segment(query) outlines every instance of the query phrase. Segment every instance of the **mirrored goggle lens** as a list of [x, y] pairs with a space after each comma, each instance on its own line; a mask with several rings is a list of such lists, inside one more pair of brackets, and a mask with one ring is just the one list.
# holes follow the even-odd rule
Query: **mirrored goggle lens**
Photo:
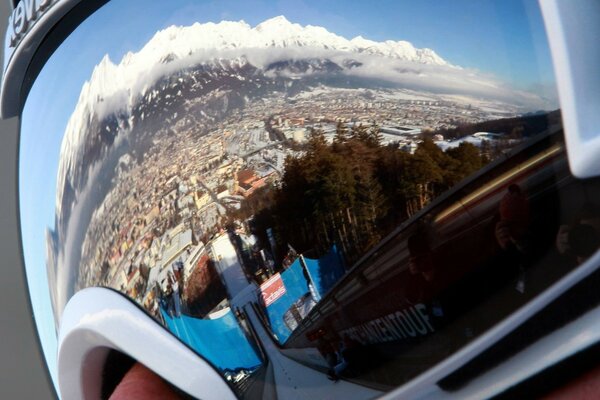
[[[320, 387], [333, 395], [369, 398], [404, 383], [472, 341], [582, 263], [600, 244], [599, 181], [574, 179], [567, 170], [552, 70], [539, 12], [531, 2], [477, 2], [459, 7], [425, 3], [388, 2], [385, 13], [366, 4], [345, 7], [314, 3], [307, 8], [281, 8], [277, 18], [269, 5], [115, 0], [92, 15], [53, 53], [31, 90], [22, 115], [20, 162], [20, 204], [24, 255], [38, 327], [52, 368], [57, 326], [66, 303], [80, 289], [100, 286], [118, 290], [218, 369], [242, 397], [254, 382], [304, 389]], [[265, 374], [268, 361], [293, 365], [294, 375]], [[465, 18], [486, 24], [461, 24]]]

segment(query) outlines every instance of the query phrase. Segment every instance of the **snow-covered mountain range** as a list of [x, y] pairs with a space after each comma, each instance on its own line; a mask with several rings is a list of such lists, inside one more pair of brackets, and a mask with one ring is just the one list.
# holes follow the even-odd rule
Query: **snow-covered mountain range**
[[283, 16], [278, 16], [265, 21], [253, 28], [243, 21], [235, 22], [225, 21], [218, 23], [195, 24], [187, 27], [179, 27], [173, 26], [156, 34], [143, 50], [159, 54], [166, 46], [178, 57], [183, 57], [201, 49], [208, 50], [254, 49], [275, 48], [312, 48], [348, 52], [373, 54], [428, 64], [443, 65], [449, 64], [430, 49], [417, 49], [411, 43], [404, 41], [393, 41], [377, 42], [365, 39], [360, 36], [350, 40], [330, 32], [325, 28], [317, 26], [302, 26], [296, 23], [292, 23]]
[[328, 31], [322, 27], [291, 23], [282, 15], [265, 21], [253, 28], [243, 21], [197, 24], [185, 27], [173, 26], [158, 32], [139, 52], [126, 54], [117, 65], [106, 55], [95, 68], [90, 79], [82, 89], [79, 104], [74, 114], [82, 113], [84, 107], [93, 106], [96, 113], [101, 117], [114, 110], [116, 103], [124, 107], [159, 77], [178, 69], [216, 58], [230, 59], [241, 56], [248, 58], [255, 66], [264, 67], [264, 62], [293, 58], [344, 56], [351, 58], [360, 55], [370, 55], [428, 65], [447, 66], [451, 65], [429, 48], [416, 48], [408, 41], [393, 41], [375, 42], [359, 36], [349, 40]]
[[[119, 63], [114, 63], [107, 55], [97, 64], [89, 80], [83, 85], [77, 105], [68, 123], [62, 144], [57, 187], [65, 187], [65, 180], [72, 174], [84, 148], [81, 144], [84, 135], [93, 120], [99, 121], [114, 113], [130, 114], [136, 103], [159, 78], [200, 63], [220, 64], [224, 60], [238, 59], [239, 64], [250, 63], [264, 69], [273, 62], [310, 57], [314, 59], [335, 57], [351, 59], [345, 66], [363, 65], [353, 59], [366, 55], [426, 65], [447, 66], [451, 65], [429, 48], [420, 49], [405, 41], [395, 41], [375, 42], [359, 36], [350, 40], [330, 32], [322, 27], [292, 23], [282, 16], [277, 16], [252, 27], [243, 21], [223, 21], [219, 23], [196, 23], [190, 26], [173, 26], [158, 32], [140, 51], [127, 53]], [[62, 190], [57, 190], [57, 205], [62, 204]], [[282, 74], [281, 64], [270, 69], [275, 73]]]
[[[172, 26], [156, 33], [138, 52], [129, 52], [116, 64], [107, 55], [96, 65], [89, 80], [82, 87], [77, 105], [68, 122], [62, 144], [58, 171], [56, 200], [57, 216], [62, 214], [87, 180], [87, 171], [83, 161], [90, 165], [99, 160], [120, 131], [130, 129], [133, 124], [148, 115], [144, 108], [155, 109], [169, 107], [188, 96], [209, 96], [221, 90], [221, 85], [237, 93], [235, 100], [248, 97], [241, 91], [251, 92], [254, 96], [269, 95], [264, 89], [289, 91], [292, 86], [297, 91], [300, 80], [305, 87], [318, 84], [333, 85], [337, 82], [361, 81], [363, 85], [387, 83], [395, 87], [439, 93], [491, 97], [513, 103], [537, 101], [530, 93], [518, 93], [492, 77], [452, 65], [429, 48], [420, 49], [405, 41], [393, 41], [375, 42], [359, 36], [349, 40], [318, 26], [301, 26], [280, 16], [265, 21], [254, 27], [244, 22], [196, 23], [190, 26]], [[178, 75], [179, 82], [158, 86], [160, 82]], [[155, 98], [167, 95], [160, 92], [169, 88], [174, 91], [169, 96], [171, 100]], [[182, 75], [182, 71], [194, 72]]]

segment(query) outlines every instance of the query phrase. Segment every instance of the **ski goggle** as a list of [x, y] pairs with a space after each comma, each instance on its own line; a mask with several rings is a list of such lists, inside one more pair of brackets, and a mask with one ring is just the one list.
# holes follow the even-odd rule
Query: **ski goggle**
[[482, 398], [544, 393], [567, 383], [568, 376], [540, 386], [537, 381], [547, 370], [577, 366], [597, 344], [600, 210], [597, 67], [598, 4], [524, 1], [430, 2], [381, 1], [373, 6], [364, 2], [176, 1], [114, 1], [24, 0], [17, 4], [9, 20], [1, 106], [3, 116], [20, 115], [19, 192], [21, 238], [30, 297], [40, 341], [53, 382], [63, 398], [102, 398], [113, 391], [107, 376], [125, 368], [121, 354], [144, 365], [185, 394], [201, 398]]

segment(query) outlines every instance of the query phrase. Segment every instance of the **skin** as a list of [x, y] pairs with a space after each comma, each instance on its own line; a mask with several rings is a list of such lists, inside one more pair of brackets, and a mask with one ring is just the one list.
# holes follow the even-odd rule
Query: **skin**
[[[164, 380], [140, 363], [136, 363], [128, 372], [112, 394], [110, 400], [178, 400], [183, 399]], [[544, 397], [543, 400], [569, 400], [573, 399], [584, 400], [588, 400], [597, 399], [600, 392], [600, 366], [574, 381]]]
[[174, 400], [182, 399], [166, 382], [153, 372], [141, 364], [137, 362], [125, 375], [111, 396], [109, 400], [140, 400], [144, 399], [149, 400], [155, 399]]
[[598, 367], [584, 375], [573, 382], [545, 397], [544, 400], [570, 400], [574, 399], [581, 400], [588, 400], [598, 399], [600, 395], [600, 367]]

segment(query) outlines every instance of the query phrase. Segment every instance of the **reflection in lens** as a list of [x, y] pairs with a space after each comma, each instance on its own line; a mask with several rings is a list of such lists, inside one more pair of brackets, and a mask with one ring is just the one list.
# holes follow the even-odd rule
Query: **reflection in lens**
[[[264, 381], [283, 385], [281, 373], [267, 368], [270, 363], [294, 367], [292, 379], [301, 390], [326, 385], [338, 396], [370, 397], [407, 381], [480, 335], [578, 264], [579, 256], [566, 228], [560, 231], [560, 254], [554, 248], [559, 225], [584, 223], [572, 212], [567, 214], [562, 206], [567, 193], [573, 209], [583, 208], [597, 190], [597, 183], [575, 181], [568, 173], [561, 141], [560, 114], [552, 100], [511, 87], [492, 75], [453, 64], [430, 49], [415, 48], [409, 42], [342, 38], [324, 27], [296, 25], [280, 15], [252, 27], [244, 22], [197, 23], [158, 30], [140, 50], [128, 52], [116, 63], [107, 55], [98, 61], [82, 88], [61, 140], [56, 183], [55, 225], [47, 230], [46, 245], [52, 300], [57, 322], [69, 297], [82, 288], [98, 286], [114, 288], [139, 304], [160, 323], [219, 370], [241, 397], [262, 397]], [[22, 155], [41, 152], [25, 140]], [[23, 214], [35, 212], [23, 201]]]

